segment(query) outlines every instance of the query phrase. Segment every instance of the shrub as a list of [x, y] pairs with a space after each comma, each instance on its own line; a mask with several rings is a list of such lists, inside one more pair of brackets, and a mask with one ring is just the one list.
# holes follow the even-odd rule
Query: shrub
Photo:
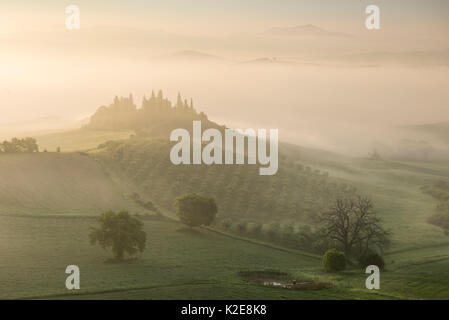
[[324, 254], [323, 259], [323, 266], [326, 272], [336, 272], [344, 270], [346, 266], [346, 258], [344, 253], [336, 250], [337, 249], [330, 249]]
[[270, 224], [269, 224], [267, 229], [266, 234], [269, 240], [272, 241], [279, 241], [280, 235], [280, 225], [278, 222], [274, 222]]
[[297, 236], [294, 231], [294, 227], [291, 224], [287, 225], [283, 225], [280, 231], [281, 244], [288, 247], [294, 247], [297, 243]]
[[380, 268], [378, 269], [382, 269], [385, 267], [385, 263], [383, 258], [379, 254], [370, 251], [360, 257], [359, 258], [359, 265], [361, 268], [365, 268], [370, 265], [375, 265]]
[[221, 221], [221, 227], [226, 230], [229, 230], [232, 226], [232, 221], [229, 219], [225, 219]]
[[235, 228], [236, 226], [236, 232], [240, 234], [242, 234], [246, 233], [248, 226], [247, 227], [247, 222], [245, 221], [240, 221], [236, 224]]
[[257, 236], [255, 237], [259, 237], [262, 233], [262, 231], [263, 225], [261, 223], [256, 223], [252, 226], [251, 231], [252, 235]]

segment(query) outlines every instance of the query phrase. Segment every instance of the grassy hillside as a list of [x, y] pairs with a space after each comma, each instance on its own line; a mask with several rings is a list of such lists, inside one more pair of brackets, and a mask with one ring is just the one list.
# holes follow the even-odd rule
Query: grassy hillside
[[42, 296], [48, 294], [66, 294], [64, 268], [70, 264], [77, 264], [81, 270], [82, 292], [93, 292], [105, 290], [119, 290], [160, 286], [221, 283], [230, 278], [235, 280], [235, 273], [242, 269], [263, 267], [276, 268], [281, 265], [287, 268], [309, 267], [315, 264], [317, 260], [300, 255], [288, 253], [236, 240], [208, 231], [190, 232], [177, 223], [151, 221], [145, 223], [145, 230], [148, 235], [148, 247], [140, 261], [133, 263], [117, 264], [104, 262], [110, 257], [110, 253], [89, 245], [87, 235], [90, 226], [95, 225], [95, 220], [83, 218], [58, 218], [0, 217], [0, 250], [2, 254], [0, 282], [7, 285], [0, 290], [0, 298], [34, 296]]
[[[406, 162], [353, 158], [328, 152], [282, 144], [278, 174], [273, 177], [258, 176], [258, 166], [172, 166], [168, 158], [170, 143], [164, 140], [142, 137], [104, 144], [101, 148], [86, 147], [92, 132], [80, 130], [73, 135], [59, 137], [64, 152], [64, 141], [82, 149], [92, 149], [89, 154], [65, 153], [0, 154], [0, 281], [3, 285], [0, 291], [0, 298], [121, 299], [324, 299], [449, 299], [449, 238], [442, 229], [427, 222], [439, 201], [422, 192], [422, 185], [431, 185], [437, 181], [449, 181], [449, 165], [444, 162]], [[388, 229], [392, 231], [393, 241], [385, 256], [387, 269], [381, 273], [381, 290], [374, 292], [364, 289], [366, 275], [356, 268], [337, 274], [326, 274], [322, 270], [320, 257], [307, 252], [287, 249], [243, 235], [225, 234], [221, 231], [200, 229], [196, 232], [188, 231], [178, 222], [145, 221], [144, 228], [148, 236], [147, 248], [139, 260], [119, 264], [106, 262], [111, 254], [88, 244], [88, 231], [95, 223], [94, 216], [107, 209], [127, 209], [134, 212], [143, 210], [125, 197], [137, 191], [144, 200], [151, 200], [168, 214], [173, 214], [172, 199], [185, 192], [201, 192], [215, 197], [219, 205], [220, 218], [280, 223], [297, 227], [306, 223], [313, 223], [313, 217], [339, 193], [354, 192], [353, 187], [360, 193], [370, 197]], [[264, 286], [241, 277], [241, 272], [272, 270], [288, 273], [294, 279], [330, 283], [331, 288], [315, 290], [289, 290]], [[75, 293], [65, 290], [65, 266], [76, 263], [81, 269], [81, 291]], [[111, 140], [98, 131], [96, 144]]]
[[119, 187], [113, 184], [97, 162], [84, 155], [76, 154], [52, 153], [33, 153], [29, 154], [0, 154], [0, 214], [11, 214], [15, 213], [26, 214], [74, 214], [78, 215], [97, 214], [108, 209], [119, 209], [126, 208], [131, 210], [136, 208], [131, 201], [125, 200]]
[[328, 171], [329, 175], [346, 181], [357, 188], [360, 192], [369, 196], [373, 201], [376, 209], [386, 225], [392, 232], [392, 251], [410, 248], [420, 248], [449, 242], [449, 237], [444, 234], [444, 230], [428, 223], [429, 217], [433, 215], [438, 202], [430, 196], [423, 193], [421, 187], [426, 184], [441, 180], [449, 180], [449, 164], [445, 163], [425, 162], [405, 162], [325, 156], [319, 158], [310, 154], [304, 158], [304, 163], [311, 164], [320, 169]]
[[313, 220], [319, 211], [326, 210], [330, 202], [334, 200], [338, 195], [350, 194], [354, 191], [350, 185], [341, 183], [335, 179], [329, 178], [327, 174], [297, 163], [298, 157], [286, 156], [280, 150], [280, 161], [278, 173], [273, 176], [259, 176], [258, 165], [173, 165], [170, 161], [169, 156], [172, 143], [163, 139], [135, 138], [126, 141], [108, 144], [92, 153], [108, 170], [112, 172], [121, 180], [129, 181], [140, 189], [140, 193], [167, 211], [172, 211], [175, 198], [182, 194], [192, 192], [198, 192], [215, 198], [219, 208], [219, 219], [230, 218], [236, 220], [243, 219], [266, 222], [277, 221], [288, 221], [295, 222]]
[[421, 186], [439, 179], [449, 179], [449, 165], [444, 163], [422, 162], [406, 162], [353, 158], [318, 150], [306, 149], [291, 145], [281, 145], [279, 172], [273, 177], [258, 176], [257, 166], [242, 165], [238, 166], [173, 166], [168, 159], [170, 144], [162, 140], [136, 138], [106, 146], [95, 151], [93, 155], [111, 172], [134, 187], [142, 195], [168, 211], [172, 211], [173, 200], [179, 195], [188, 192], [198, 192], [214, 197], [217, 201], [219, 208], [219, 219], [231, 218], [233, 222], [240, 220], [265, 223], [278, 222], [282, 225], [293, 225], [295, 229], [304, 224], [311, 224], [319, 213], [326, 209], [338, 195], [354, 193], [354, 189], [372, 199], [376, 210], [382, 218], [387, 229], [392, 230], [392, 245], [389, 250], [425, 247], [449, 242], [448, 238], [441, 229], [428, 223], [428, 218], [433, 214], [437, 201], [421, 191]]
[[[183, 226], [175, 222], [146, 221], [144, 228], [148, 235], [147, 249], [138, 261], [119, 264], [106, 262], [111, 254], [88, 244], [87, 235], [89, 229], [96, 221], [88, 218], [13, 217], [0, 216], [1, 283], [0, 298], [46, 298], [69, 299], [232, 299], [366, 299], [449, 298], [449, 262], [448, 247], [429, 249], [413, 253], [399, 253], [387, 256], [388, 270], [381, 274], [381, 291], [371, 292], [364, 288], [366, 275], [357, 269], [334, 275], [323, 273], [321, 266], [321, 259], [293, 250], [286, 251], [200, 229], [196, 232], [187, 231]], [[332, 286], [328, 289], [310, 290], [291, 290], [269, 287], [254, 283], [239, 276], [241, 271], [250, 271], [275, 270], [288, 273], [294, 278], [300, 280], [329, 282]], [[81, 291], [68, 293], [64, 286], [66, 276], [65, 267], [71, 264], [79, 265], [81, 273]]]
[[416, 125], [412, 125], [403, 127], [400, 129], [412, 131], [430, 136], [437, 138], [446, 143], [448, 143], [449, 141], [449, 122], [438, 122], [440, 123], [435, 123]]
[[[391, 250], [418, 248], [449, 242], [442, 229], [427, 222], [439, 202], [421, 191], [421, 186], [443, 179], [449, 180], [449, 164], [433, 162], [403, 162], [353, 158], [319, 150], [307, 149], [284, 144], [280, 151], [279, 173], [273, 177], [258, 176], [257, 166], [173, 166], [168, 159], [170, 144], [161, 140], [136, 138], [112, 144], [110, 148], [101, 148], [93, 151], [89, 157], [76, 154], [55, 153], [0, 155], [0, 168], [5, 174], [0, 176], [0, 212], [7, 213], [43, 214], [47, 213], [96, 214], [101, 210], [112, 208], [127, 208], [133, 212], [142, 210], [132, 203], [123, 199], [123, 195], [138, 192], [144, 200], [151, 200], [169, 214], [173, 211], [172, 206], [174, 198], [185, 192], [199, 192], [214, 196], [219, 204], [219, 219], [230, 218], [237, 220], [260, 221], [264, 223], [277, 222], [299, 226], [310, 221], [321, 210], [326, 209], [337, 193], [356, 187], [359, 192], [372, 198], [376, 209], [382, 217], [387, 227], [394, 231]], [[91, 131], [79, 131], [79, 145], [88, 140]], [[97, 191], [101, 189], [101, 196], [97, 198]], [[94, 163], [93, 158], [99, 159], [99, 163]], [[107, 177], [102, 170], [109, 172]]]
[[106, 141], [113, 140], [120, 140], [129, 138], [134, 132], [134, 130], [91, 130], [83, 128], [82, 129], [78, 129], [43, 135], [37, 136], [36, 139], [41, 151], [46, 150], [55, 152], [59, 146], [63, 152], [69, 152], [86, 150], [95, 148], [100, 144]]

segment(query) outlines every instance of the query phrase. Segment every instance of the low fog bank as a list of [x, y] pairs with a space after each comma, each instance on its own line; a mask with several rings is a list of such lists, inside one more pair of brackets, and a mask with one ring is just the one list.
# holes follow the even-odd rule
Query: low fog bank
[[93, 114], [99, 106], [111, 103], [114, 96], [127, 96], [132, 93], [138, 107], [143, 96], [149, 97], [152, 91], [161, 89], [170, 100], [175, 101], [179, 91], [185, 99], [193, 98], [196, 110], [205, 112], [212, 120], [230, 127], [253, 128], [279, 128], [280, 139], [309, 147], [319, 148], [357, 156], [366, 156], [376, 150], [382, 156], [395, 158], [403, 154], [414, 154], [408, 149], [425, 148], [422, 141], [431, 144], [431, 157], [447, 156], [444, 141], [434, 135], [412, 130], [405, 131], [396, 127], [449, 120], [449, 96], [447, 89], [449, 82], [449, 66], [405, 66], [401, 65], [363, 66], [356, 64], [335, 65], [329, 60], [319, 64], [302, 62], [276, 57], [256, 56], [252, 59], [238, 61], [227, 59], [225, 55], [204, 53], [190, 50], [184, 50], [159, 55], [145, 60], [103, 59], [83, 56], [68, 63], [66, 59], [58, 55], [33, 58], [22, 57], [14, 63], [8, 64], [0, 75], [0, 81], [6, 84], [1, 93], [2, 102], [0, 106], [3, 116], [0, 122], [0, 138], [6, 138], [14, 135], [37, 134], [81, 126], [79, 121]]
[[14, 137], [39, 136], [49, 134], [70, 130], [79, 129], [89, 118], [79, 119], [68, 119], [56, 116], [50, 116], [41, 118], [33, 119], [21, 122], [6, 122], [0, 123], [0, 140], [6, 140]]

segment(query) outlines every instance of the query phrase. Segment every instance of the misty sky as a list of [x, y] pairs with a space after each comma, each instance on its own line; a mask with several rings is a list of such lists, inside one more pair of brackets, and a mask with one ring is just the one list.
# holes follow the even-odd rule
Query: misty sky
[[308, 23], [319, 24], [326, 28], [357, 31], [362, 24], [365, 7], [370, 4], [379, 5], [382, 11], [384, 24], [390, 28], [412, 31], [420, 29], [447, 30], [448, 26], [449, 2], [445, 0], [402, 0], [386, 1], [346, 0], [342, 1], [332, 0], [311, 1], [307, 0], [229, 0], [225, 1], [209, 0], [126, 0], [80, 0], [74, 1], [56, 0], [2, 0], [0, 7], [1, 26], [14, 25], [18, 27], [24, 24], [37, 23], [41, 25], [56, 25], [65, 7], [71, 3], [79, 6], [84, 16], [84, 23], [89, 26], [105, 24], [135, 26], [159, 29], [176, 32], [187, 32], [206, 33], [255, 31], [277, 25], [285, 26]]
[[[346, 139], [347, 132], [374, 135], [388, 126], [424, 122], [449, 121], [449, 0], [397, 0], [393, 1], [335, 0], [313, 1], [287, 0], [238, 0], [216, 1], [206, 0], [122, 1], [116, 0], [40, 1], [2, 0], [0, 4], [0, 102], [0, 135], [20, 123], [22, 128], [37, 121], [55, 126], [71, 125], [93, 113], [99, 106], [110, 104], [114, 95], [134, 94], [138, 107], [143, 96], [161, 88], [173, 100], [179, 90], [187, 98], [193, 97], [198, 109], [209, 114], [211, 119], [231, 125], [246, 126], [279, 127], [284, 136], [299, 136], [304, 141], [326, 147], [329, 138], [340, 141]], [[324, 32], [322, 36], [309, 36], [306, 29], [291, 37], [267, 36], [264, 32], [274, 27], [289, 28], [310, 24]], [[366, 31], [364, 8], [369, 4], [378, 4], [381, 9], [381, 31]], [[65, 6], [75, 4], [81, 8], [81, 30], [69, 31], [65, 29]], [[206, 59], [201, 55], [194, 60], [182, 54], [186, 50], [212, 55], [214, 59]], [[266, 63], [267, 57], [280, 63]]]

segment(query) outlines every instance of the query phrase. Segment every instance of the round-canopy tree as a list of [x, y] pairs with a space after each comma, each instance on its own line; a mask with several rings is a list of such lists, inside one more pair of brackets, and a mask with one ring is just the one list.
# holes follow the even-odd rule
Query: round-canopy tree
[[101, 226], [94, 228], [92, 228], [89, 234], [90, 243], [94, 245], [98, 243], [103, 249], [111, 248], [115, 258], [118, 260], [123, 260], [126, 252], [130, 257], [138, 252], [144, 252], [146, 241], [146, 234], [142, 229], [144, 224], [137, 218], [132, 216], [126, 211], [121, 211], [117, 213], [111, 211], [107, 211], [99, 217], [98, 221]]
[[210, 225], [214, 221], [217, 211], [217, 206], [214, 199], [203, 196], [194, 193], [183, 195], [177, 198], [175, 202], [175, 206], [177, 215], [179, 217], [180, 221], [192, 228], [192, 227], [204, 225]]

